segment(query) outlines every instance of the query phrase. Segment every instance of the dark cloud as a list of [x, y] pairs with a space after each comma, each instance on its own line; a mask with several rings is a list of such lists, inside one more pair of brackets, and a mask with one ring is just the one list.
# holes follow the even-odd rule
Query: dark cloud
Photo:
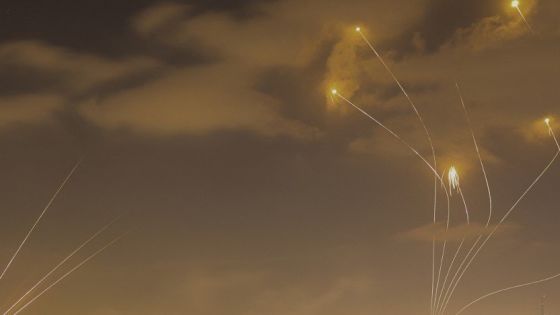
[[422, 19], [404, 33], [402, 41], [403, 48], [409, 50], [413, 49], [412, 45], [414, 36], [419, 36], [423, 43], [423, 48], [427, 52], [432, 53], [440, 48], [452, 38], [458, 30], [470, 27], [485, 18], [502, 14], [504, 6], [504, 1], [498, 0], [449, 1], [441, 0], [430, 0], [427, 5]]
[[[137, 49], [142, 47], [142, 43], [136, 40], [129, 30], [129, 19], [138, 12], [154, 4], [154, 0], [122, 1], [101, 1], [89, 0], [77, 2], [73, 1], [59, 1], [55, 2], [46, 0], [30, 2], [9, 0], [4, 2], [0, 14], [0, 37], [4, 41], [33, 39], [47, 41], [55, 45], [61, 45], [78, 51], [113, 56], [121, 56], [139, 53]], [[193, 7], [193, 14], [202, 14], [206, 12], [224, 12], [241, 17], [255, 13], [253, 9], [254, 1], [240, 0], [225, 1], [221, 0], [204, 1], [198, 0], [178, 1]]]

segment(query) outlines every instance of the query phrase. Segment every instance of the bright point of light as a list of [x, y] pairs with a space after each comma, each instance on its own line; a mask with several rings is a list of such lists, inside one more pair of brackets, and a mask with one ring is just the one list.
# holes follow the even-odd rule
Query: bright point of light
[[514, 0], [513, 2], [512, 0], [511, 6], [515, 8], [519, 7], [520, 2], [518, 0]]
[[358, 32], [362, 31], [361, 30], [361, 27], [357, 27], [354, 29]]
[[331, 92], [334, 96], [335, 95], [338, 93], [336, 89], [332, 89]]
[[545, 118], [544, 122], [548, 125], [550, 124], [550, 118]]
[[459, 175], [456, 168], [453, 166], [449, 169], [448, 174], [448, 179], [450, 187], [451, 188], [457, 190], [459, 187]]

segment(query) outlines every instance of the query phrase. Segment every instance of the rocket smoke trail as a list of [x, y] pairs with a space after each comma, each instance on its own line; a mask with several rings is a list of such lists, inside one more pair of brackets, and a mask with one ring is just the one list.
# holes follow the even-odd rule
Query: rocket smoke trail
[[[437, 159], [432, 137], [420, 113], [404, 87], [376, 49], [363, 33], [358, 26], [356, 30], [375, 55], [386, 70], [391, 76], [407, 100], [423, 128], [433, 156], [433, 165], [434, 169], [437, 169]], [[436, 224], [437, 208], [437, 176], [434, 176], [433, 223]], [[434, 293], [434, 283], [435, 259], [432, 259], [432, 290], [431, 307], [433, 313]], [[432, 242], [432, 250], [434, 258], [435, 258], [435, 237]], [[445, 250], [441, 253], [444, 254]]]
[[80, 159], [74, 166], [64, 180], [60, 185], [40, 214], [24, 238], [19, 245], [0, 275], [0, 280], [3, 278], [17, 256], [33, 232], [40, 221], [51, 206], [59, 194], [63, 189], [74, 173], [81, 163], [83, 159]]
[[121, 239], [128, 233], [125, 233], [114, 239], [103, 247], [98, 250], [86, 258], [77, 265], [63, 275], [54, 282], [47, 287], [34, 297], [15, 312], [12, 314], [14, 315], [18, 314], [26, 308], [41, 296], [49, 290], [67, 277], [86, 263], [114, 244]]
[[118, 215], [118, 217], [114, 219], [95, 233], [88, 239], [79, 246], [61, 261], [42, 278], [34, 285], [22, 296], [3, 313], [3, 315], [6, 315], [24, 299], [34, 290], [40, 285], [51, 275], [63, 265], [67, 261], [70, 259], [78, 252], [98, 236], [106, 230], [122, 217]]
[[517, 285], [498, 290], [492, 292], [482, 296], [466, 305], [458, 311], [455, 315], [459, 315], [460, 314], [473, 305], [491, 296], [505, 292], [516, 289], [530, 286], [546, 282], [557, 278], [560, 277], [560, 273], [552, 276], [535, 281]]

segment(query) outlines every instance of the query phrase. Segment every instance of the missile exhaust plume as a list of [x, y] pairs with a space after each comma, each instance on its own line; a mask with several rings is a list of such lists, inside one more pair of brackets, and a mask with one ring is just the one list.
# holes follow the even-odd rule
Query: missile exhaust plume
[[119, 216], [114, 219], [96, 232], [61, 261], [53, 268], [42, 278], [34, 285], [23, 295], [4, 312], [3, 315], [6, 315], [14, 308], [34, 290], [46, 280], [50, 276], [56, 271], [65, 263], [70, 259], [78, 252], [98, 236], [105, 231], [123, 216]]
[[49, 209], [59, 194], [64, 188], [67, 183], [70, 179], [81, 163], [83, 161], [80, 159], [74, 166], [58, 188], [40, 214], [37, 218], [32, 226], [29, 230], [26, 235], [20, 243], [18, 247], [11, 257], [9, 261], [5, 267], [0, 275], [0, 281], [4, 277], [6, 273], [21, 250], [26, 243], [33, 232], [45, 214]]
[[114, 239], [110, 242], [89, 256], [83, 260], [77, 265], [64, 274], [51, 284], [35, 296], [15, 312], [12, 314], [14, 315], [18, 314], [29, 306], [36, 300], [67, 277], [92, 259], [124, 237], [124, 236], [129, 233], [125, 233]]

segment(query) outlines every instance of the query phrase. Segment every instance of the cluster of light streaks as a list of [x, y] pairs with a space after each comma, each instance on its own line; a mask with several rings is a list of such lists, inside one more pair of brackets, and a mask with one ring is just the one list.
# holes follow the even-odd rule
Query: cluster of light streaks
[[64, 188], [75, 172], [81, 163], [80, 159], [74, 166], [52, 196], [42, 211], [26, 234], [13, 254], [5, 267], [0, 275], [0, 280], [3, 279], [8, 270], [11, 266], [15, 259], [18, 255], [39, 223], [56, 199], [60, 193]]
[[40, 297], [67, 277], [80, 268], [85, 264], [91, 260], [124, 237], [127, 234], [123, 234], [118, 236], [86, 258], [81, 261], [81, 262], [71, 269], [65, 273], [60, 277], [40, 292], [31, 299], [15, 312], [12, 314], [14, 315], [18, 314], [28, 307], [30, 305]]
[[[462, 238], [443, 276], [442, 272], [445, 262], [447, 243], [447, 237], [444, 237], [436, 276], [436, 239], [434, 234], [432, 245], [432, 279], [430, 303], [430, 315], [445, 315], [456, 290], [464, 276], [484, 247], [502, 225], [548, 171], [560, 154], [560, 145], [552, 127], [550, 118], [543, 119], [556, 145], [557, 149], [553, 157], [544, 168], [519, 196], [501, 219], [491, 226], [494, 212], [491, 186], [477, 140], [473, 129], [468, 111], [458, 84], [456, 85], [460, 101], [468, 126], [482, 173], [488, 196], [488, 217], [483, 229], [473, 242], [466, 254], [460, 254], [466, 242], [466, 236]], [[397, 133], [385, 125], [378, 119], [344, 96], [336, 89], [331, 89], [332, 97], [340, 99], [354, 108], [387, 132], [416, 155], [430, 170], [434, 175], [435, 179], [433, 221], [437, 223], [437, 186], [439, 181], [447, 199], [447, 217], [445, 230], [449, 232], [450, 224], [450, 197], [454, 191], [458, 193], [464, 206], [466, 225], [470, 225], [470, 216], [466, 199], [461, 188], [459, 171], [454, 165], [441, 175], [437, 172], [437, 159], [431, 134], [420, 112], [402, 83], [388, 65], [369, 39], [365, 35], [361, 26], [356, 26], [355, 30], [374, 54], [396, 84], [412, 108], [425, 133], [434, 159], [430, 162], [413, 146], [406, 141]], [[521, 284], [498, 290], [485, 295], [462, 308], [457, 315], [479, 301], [500, 293], [527, 286], [538, 284], [558, 278], [560, 274], [539, 280]], [[513, 1], [512, 6], [517, 10], [531, 32], [533, 31], [521, 10], [519, 1]], [[444, 182], [443, 177], [447, 174], [447, 188]], [[461, 261], [458, 266], [454, 267], [457, 261]], [[449, 281], [451, 273], [453, 275]]]
[[[465, 213], [465, 218], [468, 226], [470, 223], [470, 216], [468, 206], [462, 190], [460, 186], [460, 177], [458, 171], [453, 165], [448, 171], [448, 182], [450, 191], [455, 190], [460, 193], [459, 194], [464, 207]], [[435, 307], [434, 311], [436, 314], [439, 309], [442, 302], [443, 293], [446, 287], [449, 276], [457, 259], [460, 255], [461, 250], [466, 240], [465, 235], [461, 240], [449, 265], [445, 276], [442, 283], [441, 289], [438, 293], [436, 290], [436, 296]], [[444, 264], [440, 264], [440, 268], [441, 266]]]
[[5, 311], [4, 310], [3, 315], [7, 315], [14, 308], [40, 285], [46, 280], [55, 272], [87, 245], [105, 231], [118, 220], [121, 218], [119, 216], [100, 229], [96, 232], [89, 238], [81, 244], [62, 260], [53, 268], [38, 281], [29, 289], [14, 303]]
[[[124, 234], [114, 239], [100, 249], [96, 251], [60, 277], [57, 278], [41, 292], [33, 296], [29, 301], [19, 308], [16, 307], [21, 303], [56, 272], [87, 245], [95, 239], [123, 216], [119, 216], [101, 228], [90, 237], [82, 243], [60, 262], [38, 281], [12, 304], [9, 308], [2, 312], [3, 315], [13, 314], [17, 314], [21, 312], [29, 306], [36, 300], [50, 289], [93, 258], [122, 238]], [[2, 280], [33, 233], [47, 212], [51, 207], [59, 195], [64, 189], [82, 162], [81, 158], [73, 167], [64, 179], [34, 222], [10, 258], [8, 262], [0, 274], [0, 280]]]
[[[485, 229], [489, 226], [491, 221], [493, 209], [493, 201], [490, 185], [484, 164], [472, 125], [468, 111], [466, 106], [458, 83], [456, 83], [457, 92], [465, 117], [467, 121], [473, 143], [481, 168], [488, 194], [489, 208], [489, 213]], [[450, 299], [449, 297], [452, 291], [457, 285], [458, 278], [471, 254], [476, 248], [483, 236], [479, 235], [459, 265], [444, 293], [441, 294], [441, 301], [436, 310], [437, 314], [443, 313]], [[462, 193], [462, 190], [460, 190], [462, 200], [465, 204], [465, 199]], [[449, 266], [451, 271], [453, 264]]]
[[[427, 140], [433, 157], [433, 168], [437, 170], [437, 157], [431, 134], [424, 120], [417, 107], [402, 84], [395, 74], [387, 64], [381, 55], [362, 31], [361, 27], [357, 26], [355, 30], [361, 37], [371, 50], [399, 88], [414, 112], [424, 131]], [[435, 236], [432, 241], [432, 288], [431, 307], [433, 308], [435, 300], [434, 299], [434, 294], [437, 290], [439, 284], [441, 272], [441, 263], [440, 265], [437, 282], [435, 280], [435, 257], [436, 247]], [[435, 173], [434, 178], [433, 209], [433, 222], [435, 226], [437, 219], [438, 177]], [[446, 242], [445, 240], [442, 251], [441, 262], [444, 259], [446, 246]], [[450, 211], [448, 206], [448, 216], [446, 228], [449, 229]], [[449, 196], [446, 191], [447, 203], [449, 207]], [[436, 287], [434, 287], [434, 283], [436, 283]]]
[[[554, 140], [557, 148], [557, 150], [555, 154], [551, 160], [543, 170], [531, 184], [523, 193], [495, 227], [482, 244], [479, 248], [477, 252], [481, 250], [486, 243], [497, 230], [502, 223], [508, 218], [511, 213], [524, 198], [529, 192], [549, 169], [556, 160], [560, 154], [560, 146], [558, 142], [555, 134], [550, 124], [550, 119], [546, 117], [545, 121], [550, 133]], [[458, 311], [456, 314], [457, 315], [461, 313], [471, 306], [479, 302], [480, 301], [497, 294], [520, 288], [534, 285], [546, 282], [560, 277], [560, 273], [552, 276], [535, 281], [530, 282], [512, 286], [502, 289], [494, 291], [483, 296], [471, 302]]]

